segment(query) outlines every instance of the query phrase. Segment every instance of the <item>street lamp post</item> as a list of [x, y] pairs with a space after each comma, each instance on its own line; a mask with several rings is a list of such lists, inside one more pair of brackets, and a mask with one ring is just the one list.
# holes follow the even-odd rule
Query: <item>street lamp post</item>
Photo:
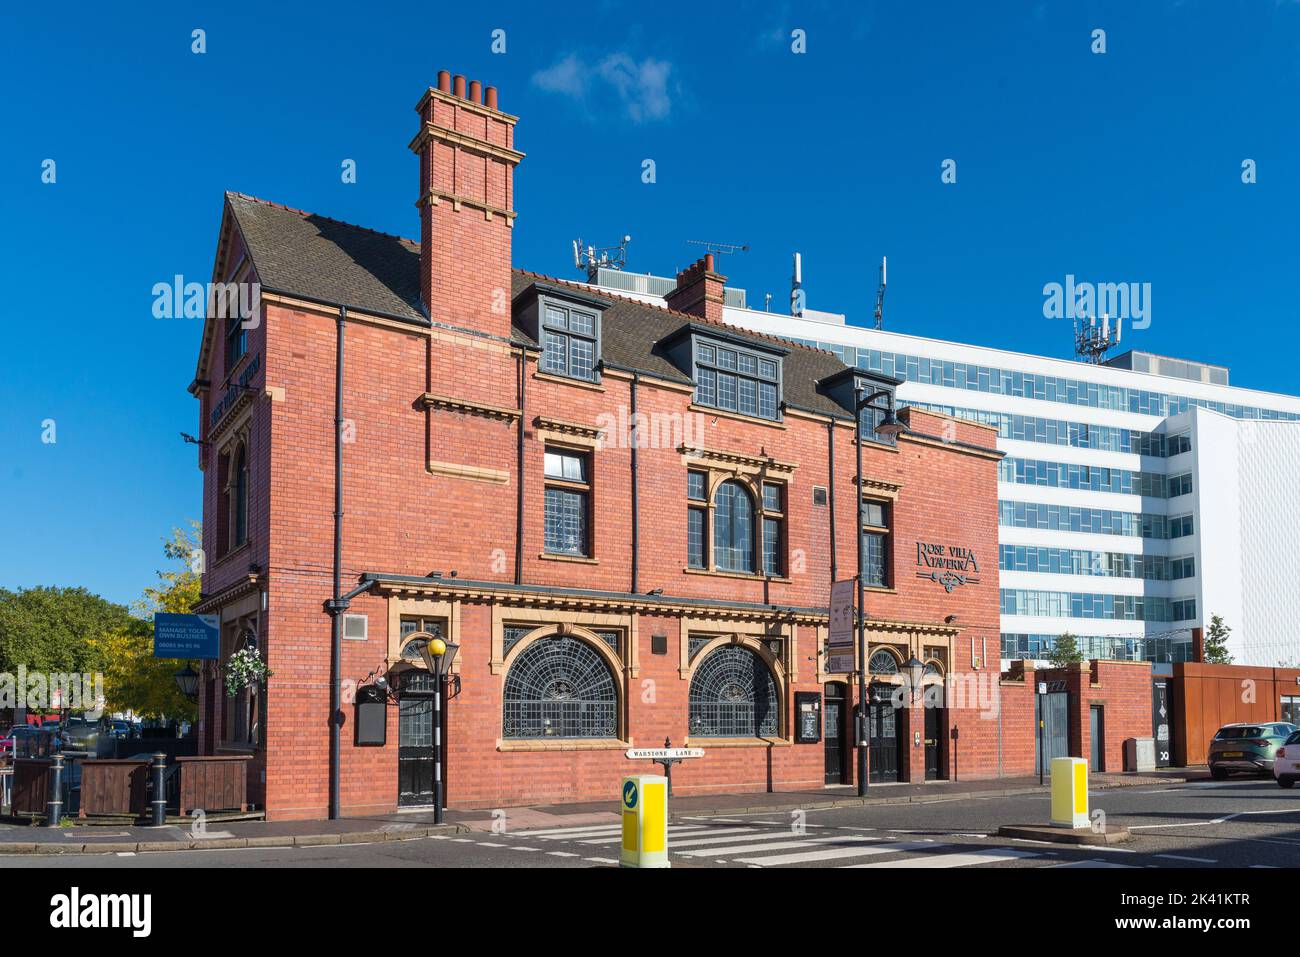
[[434, 767], [434, 804], [435, 824], [444, 824], [444, 802], [442, 768], [443, 764], [442, 747], [442, 692], [444, 676], [449, 671], [459, 646], [436, 637], [424, 642], [419, 648], [421, 656], [434, 679], [433, 753]]
[[[863, 436], [862, 414], [869, 409], [883, 412], [883, 420], [873, 428], [878, 435], [895, 436], [905, 430], [895, 418], [892, 391], [878, 390], [868, 394], [860, 382], [855, 385], [856, 452], [857, 548], [858, 565], [857, 584], [858, 692], [857, 749], [857, 791], [859, 796], [866, 796], [868, 788], [868, 712], [866, 675], [868, 664], [865, 628], [864, 587], [863, 573], [865, 564], [863, 527], [865, 523], [864, 511], [862, 454]], [[883, 410], [871, 403], [882, 397], [887, 400]]]

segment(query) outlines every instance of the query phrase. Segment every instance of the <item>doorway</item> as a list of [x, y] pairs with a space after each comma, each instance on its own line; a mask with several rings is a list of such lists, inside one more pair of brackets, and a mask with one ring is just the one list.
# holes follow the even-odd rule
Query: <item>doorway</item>
[[[1050, 773], [1052, 758], [1069, 756], [1068, 692], [1063, 689], [1053, 690], [1064, 682], [1049, 682], [1048, 694], [1037, 695], [1037, 717], [1041, 722], [1035, 742], [1035, 772]], [[1041, 768], [1038, 763], [1041, 757], [1045, 763], [1046, 768]]]
[[897, 782], [901, 779], [898, 758], [898, 730], [897, 713], [893, 703], [894, 685], [874, 684], [869, 687], [869, 708], [868, 713], [869, 735], [869, 781], [873, 783]]
[[836, 785], [845, 783], [844, 775], [846, 764], [844, 752], [845, 737], [843, 730], [846, 696], [846, 686], [840, 682], [829, 682], [824, 686], [823, 703], [824, 784]]
[[1104, 706], [1093, 703], [1090, 707], [1090, 772], [1100, 772], [1105, 770], [1104, 717]]
[[943, 745], [944, 741], [942, 713], [942, 709], [926, 706], [925, 711], [925, 780], [934, 780], [946, 777]]
[[434, 773], [433, 750], [434, 733], [433, 728], [434, 708], [432, 676], [421, 670], [411, 670], [402, 675], [399, 698], [398, 807], [416, 807], [432, 805]]

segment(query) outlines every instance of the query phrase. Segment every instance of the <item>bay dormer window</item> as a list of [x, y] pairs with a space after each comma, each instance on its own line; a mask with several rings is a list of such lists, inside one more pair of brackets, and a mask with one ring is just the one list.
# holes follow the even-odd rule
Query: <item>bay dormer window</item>
[[669, 350], [682, 369], [689, 369], [696, 386], [694, 403], [699, 406], [771, 421], [781, 421], [783, 361], [786, 351], [778, 347], [768, 348], [761, 344], [692, 326], [683, 331]]
[[564, 304], [547, 301], [542, 304], [542, 326], [541, 335], [543, 350], [540, 369], [548, 373], [588, 381], [595, 381], [598, 337], [597, 331], [598, 317], [595, 312]]
[[559, 285], [537, 282], [518, 296], [514, 305], [518, 324], [534, 337], [541, 348], [537, 371], [542, 375], [574, 380], [581, 383], [600, 383], [602, 312], [610, 304], [606, 301]]

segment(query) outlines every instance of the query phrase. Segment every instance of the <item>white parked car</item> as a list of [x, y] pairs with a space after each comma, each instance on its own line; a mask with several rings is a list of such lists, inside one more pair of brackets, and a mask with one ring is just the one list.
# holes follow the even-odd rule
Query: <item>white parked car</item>
[[1273, 767], [1274, 776], [1280, 786], [1284, 788], [1291, 788], [1300, 777], [1300, 730], [1289, 736], [1281, 747], [1276, 751]]

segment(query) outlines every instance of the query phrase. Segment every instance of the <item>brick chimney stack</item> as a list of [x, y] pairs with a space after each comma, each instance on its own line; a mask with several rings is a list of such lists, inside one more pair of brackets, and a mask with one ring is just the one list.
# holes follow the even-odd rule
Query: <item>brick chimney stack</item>
[[421, 213], [421, 298], [431, 320], [507, 338], [510, 333], [511, 233], [514, 222], [513, 170], [524, 155], [512, 148], [516, 117], [499, 111], [497, 90], [461, 76], [439, 71], [436, 88], [430, 88], [417, 105], [421, 127], [409, 147], [420, 157], [420, 186], [416, 204]]
[[665, 298], [669, 308], [715, 321], [722, 321], [726, 277], [714, 271], [714, 255], [708, 252], [704, 257], [677, 274], [677, 286]]

